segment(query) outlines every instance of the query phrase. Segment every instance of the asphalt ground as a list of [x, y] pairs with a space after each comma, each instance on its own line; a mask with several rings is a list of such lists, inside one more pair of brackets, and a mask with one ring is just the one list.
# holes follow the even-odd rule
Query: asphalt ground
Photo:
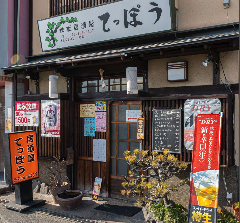
[[133, 204], [128, 202], [123, 201], [114, 199], [103, 200], [99, 201], [93, 201], [91, 197], [85, 196], [79, 208], [75, 210], [67, 211], [63, 210], [58, 204], [52, 204], [52, 199], [50, 195], [42, 195], [34, 193], [34, 197], [38, 199], [43, 199], [47, 201], [45, 205], [29, 209], [29, 210], [22, 213], [10, 210], [3, 206], [7, 202], [15, 200], [15, 196], [14, 192], [10, 192], [0, 196], [0, 223], [39, 223], [70, 222], [80, 222], [97, 223], [95, 222], [104, 223], [140, 223], [145, 222], [142, 210], [132, 217], [129, 217], [103, 211], [97, 210], [94, 208], [104, 203], [108, 204], [124, 206], [133, 206]]

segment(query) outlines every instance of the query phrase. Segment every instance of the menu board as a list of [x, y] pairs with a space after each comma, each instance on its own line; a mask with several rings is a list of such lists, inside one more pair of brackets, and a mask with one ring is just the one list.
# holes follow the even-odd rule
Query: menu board
[[163, 152], [165, 148], [166, 149], [169, 149], [170, 154], [171, 153], [180, 153], [181, 151], [181, 109], [153, 109], [152, 128], [152, 143], [153, 149], [154, 151]]
[[81, 104], [80, 107], [80, 115], [81, 119], [82, 117], [91, 118], [95, 118], [95, 104]]

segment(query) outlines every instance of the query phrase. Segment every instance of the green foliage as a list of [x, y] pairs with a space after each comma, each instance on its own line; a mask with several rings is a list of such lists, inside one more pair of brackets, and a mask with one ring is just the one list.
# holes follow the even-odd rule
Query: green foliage
[[187, 222], [187, 217], [188, 213], [186, 209], [184, 209], [181, 205], [174, 203], [173, 207], [170, 207], [166, 208], [163, 201], [159, 203], [155, 203], [150, 206], [149, 210], [153, 213], [155, 220], [159, 221], [163, 221], [165, 223], [183, 223]]
[[235, 203], [234, 204], [235, 208], [239, 208], [239, 202]]
[[220, 223], [239, 223], [239, 221], [235, 220], [235, 218], [230, 212], [224, 211], [220, 209], [218, 209], [218, 213], [219, 213], [221, 217], [217, 219], [217, 222]]
[[52, 48], [57, 44], [55, 43], [59, 40], [53, 36], [62, 25], [63, 24], [67, 22], [67, 23], [71, 23], [78, 22], [77, 18], [75, 17], [74, 19], [72, 16], [70, 20], [69, 17], [66, 17], [66, 21], [62, 16], [61, 18], [57, 24], [54, 22], [48, 22], [47, 24], [48, 28], [46, 32], [47, 33], [49, 33], [50, 38], [48, 37], [44, 40], [48, 42], [49, 42], [48, 47]]

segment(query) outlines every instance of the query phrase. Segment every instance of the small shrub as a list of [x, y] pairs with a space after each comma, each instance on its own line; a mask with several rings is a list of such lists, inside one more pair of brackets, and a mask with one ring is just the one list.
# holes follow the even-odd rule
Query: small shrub
[[161, 202], [152, 204], [149, 209], [153, 214], [154, 215], [154, 219], [158, 221], [162, 221], [165, 223], [183, 223], [187, 222], [187, 217], [188, 213], [186, 208], [185, 210], [181, 205], [174, 203], [173, 207], [170, 207], [166, 208], [163, 201]]

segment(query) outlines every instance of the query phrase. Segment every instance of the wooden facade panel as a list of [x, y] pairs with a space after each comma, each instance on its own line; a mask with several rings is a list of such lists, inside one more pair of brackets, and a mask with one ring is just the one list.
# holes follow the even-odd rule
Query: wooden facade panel
[[84, 177], [85, 173], [82, 173], [81, 170], [84, 169], [84, 160], [78, 160], [77, 176], [77, 181], [78, 189], [83, 190], [84, 190]]
[[[60, 137], [41, 137], [41, 110], [40, 108], [39, 111], [39, 127], [25, 126], [17, 126], [15, 127], [15, 131], [19, 131], [34, 130], [36, 131], [37, 139], [38, 155], [41, 157], [47, 157], [51, 158], [55, 156], [66, 157], [66, 148], [68, 148], [69, 142], [68, 129], [69, 113], [68, 108], [69, 102], [66, 100], [61, 100], [61, 108], [60, 112], [61, 126], [61, 133]], [[41, 101], [39, 101], [39, 105], [41, 109], [41, 102]]]
[[[102, 162], [97, 162], [93, 161], [93, 139], [106, 139], [106, 134], [108, 133], [102, 132], [96, 132], [94, 137], [88, 137], [84, 136], [84, 118], [80, 118], [80, 102], [75, 102], [75, 140], [74, 139], [75, 146], [75, 152], [78, 157], [77, 181], [77, 187], [90, 192], [93, 188], [94, 181], [96, 177], [102, 178], [102, 185], [101, 192], [103, 193], [107, 191], [107, 187], [108, 181], [106, 174], [107, 172], [106, 163]], [[96, 102], [84, 102], [84, 104], [92, 104]]]
[[85, 180], [84, 185], [84, 189], [87, 190], [92, 190], [93, 186], [93, 172], [92, 163], [94, 162], [86, 160], [84, 164], [84, 168], [85, 172], [84, 173], [85, 175], [84, 182]]

